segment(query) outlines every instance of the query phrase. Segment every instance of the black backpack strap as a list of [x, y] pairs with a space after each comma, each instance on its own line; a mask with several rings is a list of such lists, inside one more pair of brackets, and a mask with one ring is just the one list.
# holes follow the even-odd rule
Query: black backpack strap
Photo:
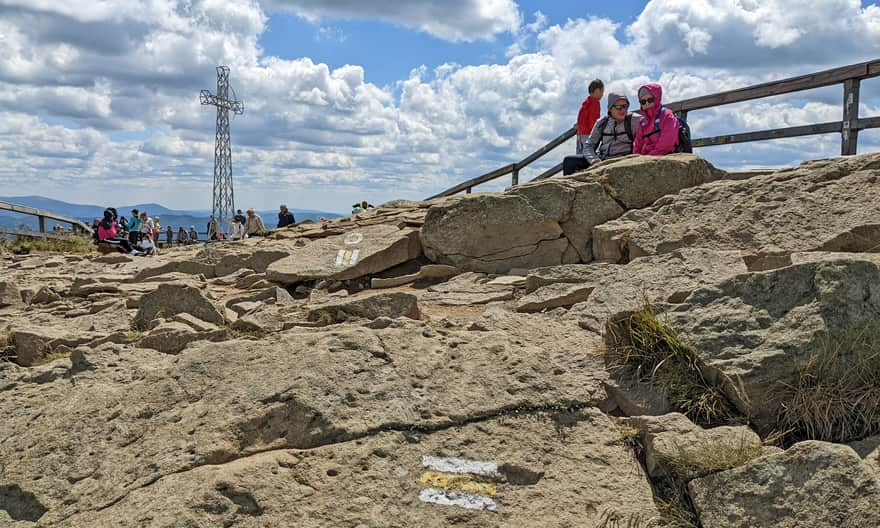
[[632, 129], [632, 122], [631, 122], [633, 114], [631, 113], [627, 113], [625, 119], [625, 123], [624, 121], [626, 133], [631, 142], [634, 140], [635, 135]]

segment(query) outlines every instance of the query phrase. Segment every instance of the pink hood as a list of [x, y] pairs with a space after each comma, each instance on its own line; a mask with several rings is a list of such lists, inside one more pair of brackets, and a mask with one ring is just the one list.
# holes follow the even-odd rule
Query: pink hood
[[655, 99], [654, 106], [646, 111], [643, 111], [643, 115], [647, 122], [651, 123], [655, 120], [662, 105], [662, 87], [656, 83], [648, 83], [639, 88], [638, 93], [642, 91], [642, 89], [647, 89]]

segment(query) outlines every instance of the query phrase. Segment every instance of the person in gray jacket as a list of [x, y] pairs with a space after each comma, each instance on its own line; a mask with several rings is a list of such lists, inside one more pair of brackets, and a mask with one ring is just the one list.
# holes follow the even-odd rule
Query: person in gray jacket
[[611, 92], [607, 98], [608, 114], [597, 121], [585, 143], [583, 151], [584, 158], [593, 166], [608, 159], [631, 154], [633, 150], [633, 141], [639, 122], [639, 117], [628, 112], [629, 102], [626, 96]]

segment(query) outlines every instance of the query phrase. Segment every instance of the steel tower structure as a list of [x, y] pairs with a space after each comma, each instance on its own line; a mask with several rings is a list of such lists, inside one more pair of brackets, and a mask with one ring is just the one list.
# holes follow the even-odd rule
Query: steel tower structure
[[[216, 223], [214, 229], [224, 230], [227, 221], [235, 214], [229, 120], [229, 111], [241, 115], [245, 109], [243, 103], [236, 98], [234, 90], [232, 99], [229, 98], [229, 75], [230, 69], [226, 66], [218, 66], [217, 71], [217, 92], [215, 96], [208, 90], [200, 90], [200, 104], [217, 106], [216, 129], [214, 159], [214, 175], [212, 209], [212, 218]], [[208, 240], [214, 234], [209, 227]]]

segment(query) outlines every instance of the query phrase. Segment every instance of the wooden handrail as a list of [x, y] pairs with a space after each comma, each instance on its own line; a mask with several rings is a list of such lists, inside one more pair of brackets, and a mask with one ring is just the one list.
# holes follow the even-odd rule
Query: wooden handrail
[[91, 227], [80, 220], [51, 212], [21, 205], [5, 202], [0, 202], [0, 210], [4, 210], [38, 217], [40, 224], [40, 233], [45, 233], [45, 219], [47, 218], [61, 222], [71, 224], [74, 229], [78, 228], [87, 233], [91, 231]]
[[[858, 131], [871, 128], [880, 128], [880, 117], [858, 118], [858, 111], [860, 80], [880, 76], [880, 59], [870, 61], [728, 91], [670, 103], [663, 105], [685, 117], [691, 111], [786, 94], [838, 84], [844, 84], [843, 120], [839, 121], [694, 139], [692, 143], [695, 148], [763, 140], [796, 137], [818, 134], [841, 133], [841, 155], [856, 154]], [[548, 153], [575, 135], [577, 127], [572, 127], [519, 162], [505, 166], [455, 186], [433, 196], [429, 199], [452, 195], [462, 191], [470, 192], [474, 186], [512, 173], [512, 184], [517, 186], [519, 171]], [[560, 163], [538, 175], [534, 180], [549, 178], [563, 169]]]

